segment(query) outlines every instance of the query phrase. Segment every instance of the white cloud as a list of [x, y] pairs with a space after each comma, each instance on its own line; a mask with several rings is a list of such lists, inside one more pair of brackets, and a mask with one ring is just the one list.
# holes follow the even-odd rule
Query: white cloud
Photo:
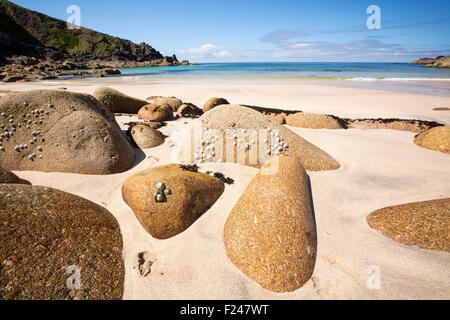
[[232, 56], [231, 52], [222, 49], [236, 47], [240, 46], [236, 44], [217, 45], [208, 43], [196, 48], [191, 48], [187, 49], [179, 50], [176, 54], [184, 59], [197, 60], [201, 60], [210, 59], [214, 57], [219, 58], [224, 58]]
[[365, 40], [346, 43], [336, 43], [320, 41], [278, 41], [275, 45], [274, 49], [262, 50], [248, 50], [228, 49], [238, 47], [238, 45], [232, 44], [226, 45], [210, 44], [205, 44], [197, 48], [192, 48], [178, 51], [176, 56], [195, 62], [233, 62], [238, 61], [247, 62], [261, 61], [288, 62], [303, 61], [307, 62], [332, 61], [394, 61], [401, 62], [412, 61], [425, 56], [449, 55], [450, 51], [446, 50], [442, 51], [438, 50], [415, 50], [405, 48], [399, 44], [386, 43], [376, 40]]

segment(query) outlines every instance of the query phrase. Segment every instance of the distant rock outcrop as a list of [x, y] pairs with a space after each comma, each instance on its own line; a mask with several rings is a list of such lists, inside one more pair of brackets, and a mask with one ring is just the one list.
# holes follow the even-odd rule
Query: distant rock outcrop
[[416, 60], [410, 63], [413, 64], [429, 64], [434, 63], [435, 59], [433, 58], [423, 58]]
[[121, 299], [123, 294], [125, 270], [122, 256], [123, 244], [119, 224], [109, 211], [98, 205], [80, 197], [54, 189], [43, 187], [6, 184], [0, 184], [0, 236], [1, 240], [0, 253], [0, 300], [102, 300]]
[[179, 165], [168, 165], [149, 169], [138, 173], [127, 179], [122, 186], [122, 195], [125, 202], [129, 205], [144, 228], [154, 237], [158, 239], [166, 239], [174, 236], [186, 230], [207, 209], [221, 196], [224, 190], [224, 183], [220, 180], [207, 174], [189, 171], [184, 169]]
[[293, 291], [303, 286], [310, 278], [314, 269], [317, 250], [317, 243], [308, 178], [298, 158], [281, 156], [272, 160], [266, 164], [251, 182], [229, 215], [224, 228], [224, 242], [227, 255], [234, 264], [244, 273], [266, 289], [277, 292], [286, 292]]
[[440, 56], [434, 59], [432, 58], [424, 58], [411, 62], [411, 64], [425, 64], [427, 68], [428, 67], [433, 68], [450, 68], [450, 56]]
[[89, 95], [62, 91], [44, 90], [37, 90], [7, 95], [0, 99], [0, 126], [3, 131], [0, 135], [0, 166], [8, 170], [23, 170], [51, 172], [64, 172], [102, 175], [127, 171], [135, 162], [135, 151], [122, 133], [112, 113], [93, 97]]

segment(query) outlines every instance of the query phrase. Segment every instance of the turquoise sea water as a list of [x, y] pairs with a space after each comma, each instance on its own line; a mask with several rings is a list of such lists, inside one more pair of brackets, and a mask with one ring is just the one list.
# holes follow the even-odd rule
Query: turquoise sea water
[[249, 81], [266, 83], [267, 81], [276, 82], [291, 81], [343, 87], [384, 90], [399, 92], [446, 96], [450, 96], [450, 69], [442, 69], [428, 68], [423, 65], [416, 65], [405, 63], [394, 64], [390, 63], [329, 63], [207, 63], [199, 65], [165, 67], [120, 68], [121, 75], [98, 78], [93, 76], [83, 77], [75, 77], [68, 75], [65, 80], [102, 82], [109, 83], [146, 83], [169, 82], [222, 82]]
[[208, 63], [199, 65], [168, 67], [125, 68], [120, 70], [122, 73], [122, 77], [141, 77], [157, 79], [209, 79], [213, 78], [218, 79], [271, 79], [282, 78], [341, 80], [380, 81], [429, 81], [450, 80], [450, 69], [443, 69], [427, 68], [422, 65], [415, 65], [404, 63], [395, 64], [391, 63], [329, 63]]

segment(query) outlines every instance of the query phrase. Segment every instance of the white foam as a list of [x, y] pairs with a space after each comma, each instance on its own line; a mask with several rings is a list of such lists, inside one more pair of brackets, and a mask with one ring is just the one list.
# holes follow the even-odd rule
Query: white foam
[[435, 81], [446, 82], [450, 82], [450, 78], [385, 78], [365, 77], [357, 77], [353, 78], [348, 78], [345, 80], [356, 81], [417, 81], [424, 82]]

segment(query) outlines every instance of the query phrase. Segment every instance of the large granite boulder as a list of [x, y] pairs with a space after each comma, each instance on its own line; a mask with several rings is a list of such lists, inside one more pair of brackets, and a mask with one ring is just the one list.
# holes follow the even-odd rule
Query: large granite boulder
[[134, 150], [121, 131], [112, 113], [90, 95], [60, 91], [44, 90], [37, 90], [8, 95], [0, 99], [0, 127], [3, 132], [0, 136], [0, 166], [8, 170], [23, 170], [51, 172], [64, 172], [102, 175], [122, 172], [127, 170], [134, 164], [135, 158]]
[[319, 114], [300, 112], [286, 116], [286, 124], [290, 126], [305, 128], [318, 129], [343, 129], [343, 127], [336, 118], [330, 116]]
[[142, 120], [159, 121], [168, 121], [173, 119], [173, 113], [172, 109], [168, 104], [152, 103], [154, 104], [146, 105], [139, 110], [138, 115], [138, 119]]
[[220, 105], [228, 105], [229, 103], [226, 99], [222, 98], [217, 98], [215, 97], [210, 99], [204, 104], [203, 111], [204, 112], [206, 112]]
[[0, 184], [22, 184], [23, 182], [18, 176], [11, 172], [3, 169], [3, 168], [0, 167]]
[[267, 290], [278, 292], [284, 292], [293, 291], [303, 286], [310, 278], [314, 270], [317, 248], [317, 243], [308, 177], [298, 158], [281, 156], [272, 160], [265, 165], [251, 182], [229, 215], [224, 228], [224, 240], [226, 252], [229, 258], [240, 270]]
[[223, 162], [230, 162], [243, 164], [259, 168], [269, 160], [280, 155], [299, 157], [305, 169], [310, 171], [333, 170], [340, 167], [339, 163], [323, 150], [310, 143], [295, 133], [283, 126], [267, 118], [259, 112], [247, 107], [232, 105], [220, 105], [209, 111], [202, 116], [199, 123], [194, 124], [189, 133], [185, 133], [185, 141], [180, 142], [179, 159], [182, 163]]
[[450, 154], [450, 126], [440, 126], [428, 130], [420, 134], [415, 138], [414, 143], [419, 146], [425, 148]]
[[126, 180], [122, 187], [122, 195], [125, 202], [129, 205], [144, 228], [154, 237], [158, 239], [166, 239], [174, 236], [186, 230], [206, 210], [220, 197], [224, 190], [224, 183], [218, 179], [207, 174], [189, 171], [178, 165], [172, 164], [153, 168], [137, 173]]
[[141, 107], [149, 103], [144, 100], [139, 99], [128, 96], [114, 89], [106, 87], [100, 87], [93, 93], [94, 97], [98, 100], [107, 108], [114, 113], [120, 113], [137, 114]]
[[123, 285], [125, 269], [122, 254], [122, 238], [119, 226], [115, 218], [104, 208], [80, 197], [50, 188], [5, 184], [0, 186], [0, 235], [2, 244], [0, 248], [0, 299], [33, 300], [55, 299], [59, 300], [76, 299], [121, 299], [124, 289]]
[[450, 222], [450, 198], [411, 203], [388, 207], [372, 212], [366, 219], [370, 227], [381, 232], [383, 235], [403, 244], [413, 246], [418, 246], [425, 249], [445, 251], [450, 253], [450, 242], [449, 238]]

